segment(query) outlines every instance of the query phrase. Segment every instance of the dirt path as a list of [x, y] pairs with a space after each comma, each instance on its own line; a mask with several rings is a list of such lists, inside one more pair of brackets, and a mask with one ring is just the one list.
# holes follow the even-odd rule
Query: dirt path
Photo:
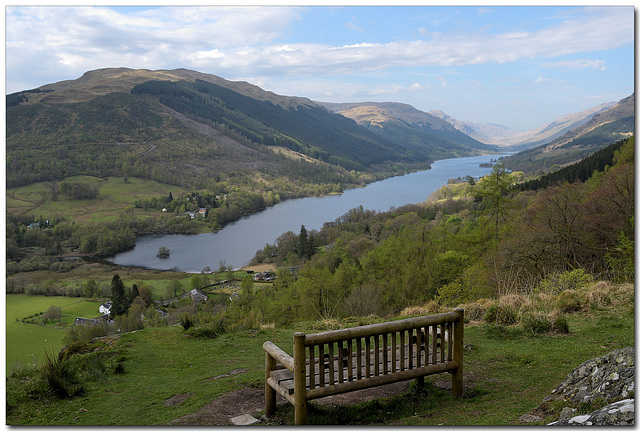
[[[193, 425], [208, 426], [229, 426], [231, 418], [244, 414], [248, 414], [258, 418], [264, 409], [264, 387], [246, 387], [241, 389], [227, 393], [202, 408], [197, 412], [171, 421], [168, 425], [177, 426]], [[383, 386], [319, 399], [311, 402], [321, 405], [336, 405], [341, 404], [346, 405], [357, 404], [376, 399], [385, 399], [400, 394], [408, 388], [410, 382], [406, 381]], [[179, 394], [167, 400], [168, 405], [184, 401], [191, 394]], [[278, 394], [276, 400], [278, 406], [287, 402]]]

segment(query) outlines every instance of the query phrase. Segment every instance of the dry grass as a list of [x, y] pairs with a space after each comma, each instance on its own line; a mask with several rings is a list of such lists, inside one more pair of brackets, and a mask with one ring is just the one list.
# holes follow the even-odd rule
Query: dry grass
[[428, 303], [421, 307], [417, 306], [411, 307], [406, 308], [401, 311], [400, 316], [408, 316], [429, 314], [438, 313], [444, 311], [444, 307], [441, 307], [437, 302], [433, 301], [429, 301]]

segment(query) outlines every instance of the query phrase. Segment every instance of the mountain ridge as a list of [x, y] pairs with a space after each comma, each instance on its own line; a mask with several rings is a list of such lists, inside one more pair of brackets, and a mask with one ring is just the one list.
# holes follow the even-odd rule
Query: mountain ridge
[[[282, 169], [283, 163], [275, 151], [264, 151], [281, 147], [329, 164], [322, 169], [364, 172], [370, 180], [377, 175], [389, 176], [427, 167], [435, 159], [477, 154], [477, 150], [455, 142], [448, 142], [435, 154], [425, 141], [408, 142], [393, 140], [358, 125], [349, 118], [333, 113], [307, 98], [282, 96], [243, 81], [229, 81], [217, 76], [185, 69], [151, 71], [147, 69], [107, 68], [89, 71], [76, 79], [57, 82], [7, 96], [7, 176], [9, 185], [24, 185], [34, 181], [58, 180], [71, 175], [86, 174], [102, 176], [122, 174], [123, 166], [133, 166], [132, 174], [181, 184], [197, 182], [194, 177], [216, 177], [240, 170], [242, 174]], [[349, 183], [353, 181], [336, 177], [335, 183]], [[460, 133], [459, 140], [472, 140]]]
[[578, 112], [566, 114], [547, 124], [531, 130], [514, 130], [502, 125], [486, 123], [475, 123], [458, 120], [439, 110], [428, 111], [433, 115], [443, 119], [465, 133], [484, 143], [490, 143], [513, 150], [523, 150], [548, 143], [579, 126], [589, 121], [594, 115], [607, 110], [614, 106], [617, 102], [607, 102]]

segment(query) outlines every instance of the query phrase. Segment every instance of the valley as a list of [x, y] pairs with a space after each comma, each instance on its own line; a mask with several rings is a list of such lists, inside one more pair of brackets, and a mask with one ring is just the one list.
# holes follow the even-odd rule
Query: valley
[[[240, 387], [259, 387], [263, 375], [260, 343], [268, 338], [286, 345], [297, 328], [317, 331], [428, 314], [463, 305], [470, 318], [469, 397], [460, 401], [444, 400], [463, 415], [434, 418], [431, 407], [393, 417], [394, 423], [417, 425], [451, 424], [486, 425], [476, 412], [482, 410], [491, 424], [515, 425], [571, 369], [594, 354], [633, 344], [634, 218], [634, 96], [571, 116], [506, 147], [487, 133], [510, 135], [508, 131], [478, 126], [475, 139], [444, 114], [433, 115], [399, 103], [332, 104], [279, 95], [252, 85], [184, 69], [155, 71], [121, 68], [91, 71], [78, 78], [7, 96], [6, 249], [8, 423], [30, 425], [164, 425], [197, 412], [213, 399]], [[151, 234], [163, 239], [143, 252], [164, 267], [117, 259]], [[75, 317], [97, 318], [97, 307], [109, 298], [118, 305], [108, 324], [72, 325]], [[53, 367], [71, 367], [62, 398], [53, 393], [44, 374]], [[521, 402], [504, 410], [494, 405], [506, 403], [511, 380], [519, 382]], [[126, 411], [105, 415], [126, 397], [148, 395], [139, 404], [130, 399]], [[153, 378], [158, 368], [181, 381], [179, 389]], [[253, 268], [269, 269], [276, 277], [267, 282], [253, 280]], [[499, 362], [497, 350], [516, 361], [488, 369], [485, 361]], [[546, 140], [551, 140], [502, 159], [499, 154]], [[235, 227], [239, 233], [220, 244], [213, 239]], [[168, 408], [165, 401], [186, 394], [185, 402]], [[294, 205], [304, 198], [317, 202], [305, 210]], [[598, 326], [607, 322], [613, 338], [603, 336]], [[267, 216], [252, 230], [243, 222]], [[157, 258], [160, 245], [170, 248], [169, 257]], [[233, 347], [238, 339], [247, 345], [248, 355]], [[233, 248], [242, 249], [242, 258], [230, 257]], [[106, 258], [113, 262], [84, 260], [84, 256]], [[549, 361], [554, 362], [552, 373], [542, 373]], [[551, 407], [546, 418], [560, 414]]]

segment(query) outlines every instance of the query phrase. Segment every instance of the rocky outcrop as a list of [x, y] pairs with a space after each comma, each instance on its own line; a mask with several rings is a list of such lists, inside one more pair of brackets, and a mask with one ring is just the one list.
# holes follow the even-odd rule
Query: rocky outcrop
[[580, 415], [550, 423], [549, 425], [559, 426], [576, 425], [592, 425], [607, 426], [630, 425], [634, 425], [634, 399], [626, 399], [606, 406], [591, 413], [586, 415]]
[[[544, 398], [545, 403], [556, 401], [568, 402], [576, 408], [567, 407], [562, 412], [559, 420], [549, 425], [634, 425], [634, 399], [629, 397], [634, 393], [635, 385], [635, 359], [633, 346], [611, 352], [604, 356], [586, 361], [571, 372], [559, 386], [553, 390], [551, 395]], [[601, 405], [609, 401], [617, 401], [588, 414], [575, 416], [578, 407], [587, 403]]]
[[559, 400], [568, 401], [576, 405], [599, 398], [606, 400], [625, 398], [634, 391], [635, 364], [634, 357], [634, 348], [631, 346], [623, 349], [616, 350], [604, 356], [586, 361], [571, 372], [559, 386], [553, 390], [551, 395], [545, 397], [544, 402]]

